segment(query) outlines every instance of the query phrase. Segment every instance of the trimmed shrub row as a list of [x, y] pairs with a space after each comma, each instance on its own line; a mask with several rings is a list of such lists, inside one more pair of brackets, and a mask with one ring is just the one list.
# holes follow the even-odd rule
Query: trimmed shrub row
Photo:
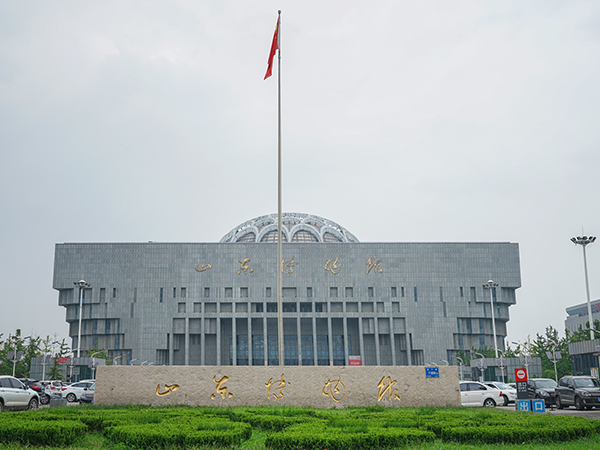
[[0, 426], [0, 442], [5, 443], [19, 443], [24, 445], [41, 446], [68, 446], [72, 444], [87, 433], [88, 429], [86, 425], [78, 421], [68, 420], [39, 421], [23, 420], [19, 417], [6, 417], [8, 414], [3, 414]]
[[435, 434], [428, 431], [402, 428], [392, 429], [377, 428], [358, 432], [350, 432], [337, 428], [324, 425], [320, 426], [316, 423], [294, 425], [282, 431], [267, 437], [265, 444], [267, 448], [282, 450], [341, 450], [345, 449], [362, 450], [370, 450], [377, 448], [397, 447], [426, 442], [431, 442], [435, 440]]

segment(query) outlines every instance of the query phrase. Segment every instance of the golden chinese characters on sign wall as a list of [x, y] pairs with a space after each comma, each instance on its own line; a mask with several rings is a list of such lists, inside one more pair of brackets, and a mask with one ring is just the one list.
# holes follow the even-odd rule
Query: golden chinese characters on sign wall
[[323, 388], [322, 393], [324, 396], [328, 396], [335, 401], [338, 402], [342, 400], [345, 394], [345, 387], [341, 380], [341, 376], [336, 380], [330, 380], [328, 379]]
[[[216, 381], [216, 376], [213, 376], [213, 381], [217, 384], [216, 388], [216, 392], [221, 395], [222, 399], [234, 397], [233, 396], [233, 394], [227, 392], [227, 388], [222, 385], [227, 382], [230, 378], [226, 376], [223, 376], [220, 380]], [[215, 400], [216, 396], [217, 395], [213, 393], [211, 396], [211, 399]]]
[[329, 271], [333, 274], [338, 274], [340, 271], [341, 264], [337, 256], [335, 260], [330, 259], [326, 262], [324, 267], [325, 271]]
[[387, 391], [388, 398], [397, 400], [401, 400], [398, 394], [398, 389], [392, 389], [397, 384], [397, 380], [392, 381], [390, 376], [386, 377], [384, 375], [377, 385], [378, 389], [377, 401], [379, 402], [385, 396]]
[[[264, 386], [268, 388], [267, 393], [267, 398], [271, 400], [271, 395], [275, 401], [279, 400], [284, 397], [283, 389], [291, 384], [284, 380], [284, 374], [281, 375], [281, 380], [277, 380], [273, 381], [273, 378], [270, 378], [268, 382]], [[271, 387], [275, 391], [279, 391], [279, 395], [275, 392], [271, 393]]]
[[159, 396], [165, 396], [171, 394], [171, 393], [176, 391], [179, 389], [179, 385], [175, 384], [169, 385], [165, 384], [164, 386], [165, 390], [164, 392], [161, 392], [160, 388], [160, 384], [158, 384], [156, 390], [156, 395]]

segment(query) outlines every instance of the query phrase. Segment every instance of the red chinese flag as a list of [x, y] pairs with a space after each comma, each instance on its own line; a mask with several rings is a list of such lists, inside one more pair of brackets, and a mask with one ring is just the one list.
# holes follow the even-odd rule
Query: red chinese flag
[[278, 17], [276, 28], [274, 34], [272, 43], [268, 59], [268, 67], [264, 78], [265, 80], [272, 75], [273, 59], [278, 48], [279, 23], [279, 19]]

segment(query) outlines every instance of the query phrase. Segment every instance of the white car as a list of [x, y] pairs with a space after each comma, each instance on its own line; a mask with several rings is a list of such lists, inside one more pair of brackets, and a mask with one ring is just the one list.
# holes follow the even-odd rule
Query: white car
[[505, 383], [501, 382], [483, 382], [488, 386], [490, 386], [500, 390], [502, 393], [504, 400], [503, 406], [507, 406], [510, 403], [515, 403], [517, 398], [517, 393], [516, 389], [509, 385]]
[[68, 386], [62, 387], [62, 397], [67, 399], [68, 402], [75, 402], [79, 400], [81, 396], [87, 389], [91, 387], [95, 380], [84, 380], [82, 381], [76, 382]]
[[0, 412], [5, 410], [32, 409], [37, 409], [39, 404], [39, 396], [34, 390], [30, 389], [14, 377], [8, 376], [0, 376]]
[[477, 406], [494, 407], [499, 404], [503, 404], [504, 399], [500, 390], [486, 385], [482, 383], [473, 381], [460, 382], [461, 406]]
[[44, 387], [44, 392], [51, 398], [62, 398], [62, 382], [58, 380], [54, 380], [52, 381], [43, 381], [41, 382]]

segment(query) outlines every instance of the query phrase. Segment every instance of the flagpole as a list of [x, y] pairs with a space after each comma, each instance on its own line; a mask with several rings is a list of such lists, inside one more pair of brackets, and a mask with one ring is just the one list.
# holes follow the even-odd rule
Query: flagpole
[[279, 10], [278, 24], [277, 28], [278, 38], [278, 259], [277, 270], [278, 276], [277, 280], [278, 302], [278, 333], [279, 355], [279, 365], [283, 367], [284, 363], [283, 323], [282, 316], [282, 276], [283, 268], [282, 245], [282, 194], [281, 151], [281, 61], [281, 42], [280, 38], [281, 34], [281, 10]]

